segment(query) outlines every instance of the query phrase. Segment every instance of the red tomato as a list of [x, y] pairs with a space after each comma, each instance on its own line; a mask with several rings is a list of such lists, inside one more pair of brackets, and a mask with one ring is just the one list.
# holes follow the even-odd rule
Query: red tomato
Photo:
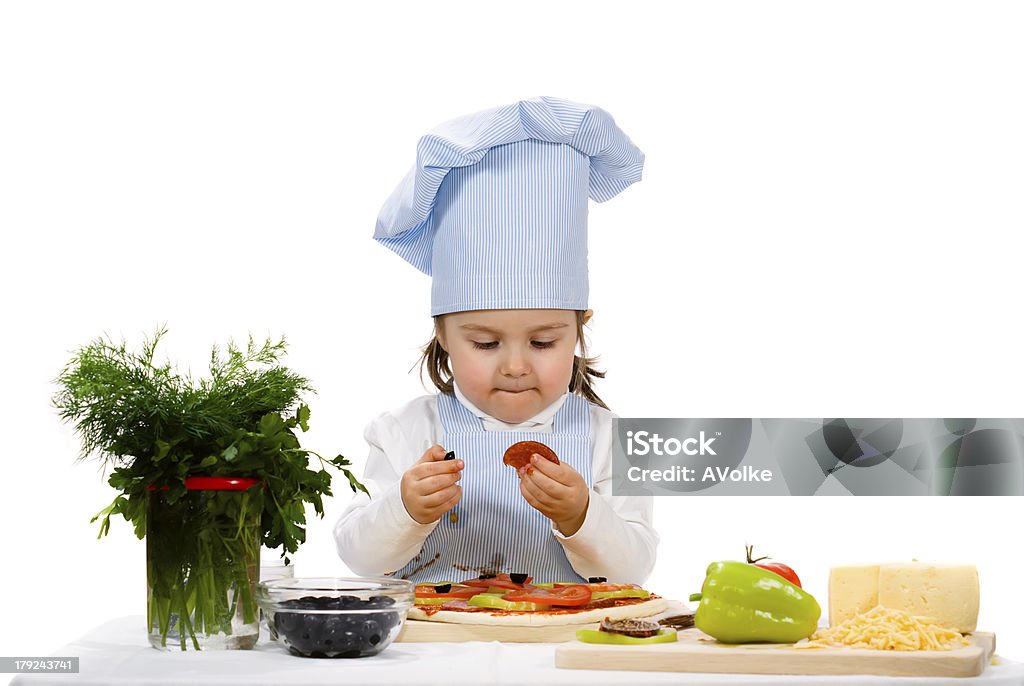
[[755, 566], [772, 572], [782, 577], [791, 583], [799, 587], [802, 587], [801, 581], [795, 571], [785, 564], [772, 562], [756, 563]]
[[481, 587], [485, 589], [491, 587], [506, 588], [512, 590], [519, 590], [523, 588], [524, 584], [528, 584], [532, 581], [532, 577], [527, 576], [523, 584], [516, 583], [511, 580], [510, 575], [502, 573], [494, 577], [486, 578], [476, 578], [463, 581], [462, 584], [477, 587]]
[[509, 601], [522, 602], [531, 602], [540, 604], [562, 606], [582, 606], [590, 602], [592, 594], [590, 588], [583, 584], [568, 586], [563, 586], [551, 589], [535, 587], [531, 587], [505, 594], [502, 598]]
[[762, 560], [768, 560], [767, 556], [757, 558], [753, 558], [752, 545], [746, 545], [746, 551], [747, 563], [769, 571], [778, 575], [795, 585], [802, 588], [802, 585], [798, 576], [794, 570], [787, 565], [775, 562], [762, 562]]
[[456, 584], [452, 584], [449, 591], [445, 592], [438, 592], [436, 586], [426, 585], [417, 585], [415, 589], [415, 597], [420, 598], [469, 598], [486, 590], [478, 587], [476, 587]]

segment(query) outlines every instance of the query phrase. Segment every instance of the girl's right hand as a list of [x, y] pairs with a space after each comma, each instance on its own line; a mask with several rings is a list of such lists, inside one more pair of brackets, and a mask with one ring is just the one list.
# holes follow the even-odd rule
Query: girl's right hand
[[435, 444], [425, 452], [421, 458], [403, 474], [400, 485], [401, 496], [406, 510], [413, 519], [422, 524], [428, 524], [438, 520], [441, 516], [457, 504], [461, 498], [461, 488], [457, 483], [461, 478], [464, 462], [459, 459], [444, 461], [446, 451], [439, 445]]

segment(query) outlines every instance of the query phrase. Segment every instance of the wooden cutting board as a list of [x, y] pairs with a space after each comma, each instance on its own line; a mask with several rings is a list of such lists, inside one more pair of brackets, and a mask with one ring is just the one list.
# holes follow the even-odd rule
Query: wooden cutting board
[[720, 644], [694, 628], [679, 632], [679, 639], [676, 643], [641, 646], [598, 645], [575, 642], [556, 647], [556, 667], [575, 669], [622, 670], [721, 673], [757, 674], [933, 676], [952, 677], [979, 676], [989, 664], [995, 649], [995, 636], [991, 633], [975, 633], [969, 636], [973, 645], [950, 651], [924, 651], [906, 652], [835, 648], [796, 649], [787, 644], [750, 644], [732, 645]]
[[516, 627], [482, 626], [411, 620], [406, 620], [396, 640], [400, 642], [451, 642], [492, 641], [526, 643], [562, 643], [575, 640], [577, 629], [597, 629], [599, 623], [593, 623], [562, 626]]

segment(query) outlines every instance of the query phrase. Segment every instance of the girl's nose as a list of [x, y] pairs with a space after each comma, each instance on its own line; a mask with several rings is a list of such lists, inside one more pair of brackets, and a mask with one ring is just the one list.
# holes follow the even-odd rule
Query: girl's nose
[[529, 365], [525, 356], [517, 349], [510, 349], [508, 353], [503, 357], [501, 372], [507, 376], [518, 377], [527, 374], [529, 370]]

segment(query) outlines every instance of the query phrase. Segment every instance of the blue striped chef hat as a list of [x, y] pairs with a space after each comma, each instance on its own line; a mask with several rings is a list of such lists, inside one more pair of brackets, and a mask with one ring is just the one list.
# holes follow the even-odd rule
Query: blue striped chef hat
[[386, 201], [378, 217], [374, 238], [432, 278], [431, 315], [470, 310], [520, 308], [586, 309], [588, 300], [587, 255], [587, 225], [588, 197], [602, 203], [640, 179], [645, 156], [600, 108], [550, 97], [540, 97], [451, 120], [419, 139], [416, 164]]

